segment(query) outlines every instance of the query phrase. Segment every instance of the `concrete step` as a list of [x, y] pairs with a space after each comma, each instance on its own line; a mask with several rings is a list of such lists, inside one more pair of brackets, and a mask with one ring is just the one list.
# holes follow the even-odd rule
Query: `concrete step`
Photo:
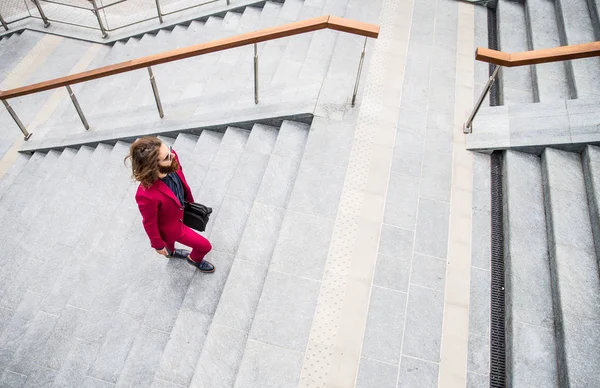
[[[230, 273], [225, 286], [207, 338], [206, 344], [199, 361], [193, 383], [202, 386], [215, 386], [232, 387], [240, 367], [248, 336], [260, 297], [271, 258], [277, 242], [287, 202], [297, 171], [301, 155], [294, 150], [303, 150], [306, 142], [307, 128], [297, 126], [284, 120], [270, 155], [266, 169], [259, 187], [252, 192], [258, 196], [254, 202]], [[273, 136], [268, 136], [269, 141], [265, 142], [263, 137], [260, 142], [263, 156], [270, 152], [264, 144], [272, 144]]]
[[3, 83], [5, 78], [10, 72], [29, 52], [39, 41], [43, 36], [43, 34], [32, 31], [23, 31], [25, 32], [13, 34], [9, 37], [2, 40], [4, 42], [2, 50], [0, 52], [0, 85]]
[[600, 40], [600, 1], [596, 0], [587, 0], [592, 23], [594, 30], [596, 38], [596, 40]]
[[[238, 53], [236, 62], [225, 71], [216, 79], [211, 79], [204, 90], [212, 90], [213, 87], [217, 90], [233, 90], [238, 88], [243, 85], [253, 85], [253, 64], [254, 50], [253, 46], [247, 46], [236, 49]], [[257, 30], [271, 27], [277, 24], [277, 17], [281, 9], [281, 4], [268, 1], [253, 19], [257, 16], [253, 29]], [[182, 95], [183, 98], [200, 94], [201, 91], [190, 85]], [[261, 47], [265, 43], [256, 46]]]
[[[98, 80], [103, 82], [94, 92], [90, 102], [85, 104], [92, 113], [103, 113], [107, 112], [110, 106], [114, 106], [113, 101], [117, 98], [122, 98], [123, 86], [127, 84], [128, 80], [132, 78], [133, 73], [128, 72], [115, 75]], [[128, 61], [140, 57], [135, 53], [142, 50], [144, 45], [150, 44], [151, 37], [145, 35], [144, 43], [141, 39], [135, 38], [131, 38], [126, 42], [125, 46], [113, 63], [118, 63]], [[144, 70], [139, 69], [135, 73], [141, 74]]]
[[15, 181], [30, 159], [29, 155], [19, 153], [16, 157], [16, 159], [5, 174], [0, 179], [0, 200], [4, 194], [11, 184]]
[[[507, 52], [520, 52], [528, 50], [527, 37], [527, 27], [524, 4], [520, 2], [505, 0], [498, 2], [497, 8], [498, 40], [499, 50]], [[513, 105], [534, 102], [534, 98], [531, 69], [530, 65], [512, 68], [503, 68], [500, 70], [501, 100], [504, 105]]]
[[596, 367], [600, 362], [600, 281], [596, 256], [581, 158], [579, 154], [547, 148], [542, 155], [546, 217], [551, 264], [552, 284], [557, 343], [559, 382], [561, 386], [580, 387], [600, 386], [600, 376], [596, 372]]
[[[45, 58], [44, 62], [31, 76], [27, 78], [23, 85], [27, 85], [37, 83], [68, 74], [81, 58], [86, 51], [91, 45], [90, 43], [65, 38], [47, 58]], [[50, 91], [42, 92], [13, 99], [10, 102], [13, 107], [18, 114], [23, 124], [27, 126], [37, 114], [40, 109], [31, 109], [30, 107], [35, 106], [41, 108], [48, 98], [57, 91], [51, 89]]]
[[[189, 386], [205, 340], [205, 336], [189, 336], [190, 331], [200, 333], [207, 333], [210, 325], [209, 304], [215, 303], [213, 294], [201, 294], [214, 284], [212, 276], [207, 278], [191, 271], [191, 277], [186, 271], [182, 280], [177, 281], [176, 288], [183, 288], [184, 292], [180, 293], [171, 291], [165, 301], [170, 306], [176, 306], [175, 309], [162, 310], [156, 309], [156, 315], [163, 317], [159, 322], [166, 331], [171, 331], [171, 337], [165, 347], [155, 375], [156, 379], [170, 381], [185, 386]], [[226, 143], [224, 148], [231, 150], [237, 149], [236, 143], [245, 139], [238, 139], [236, 130], [227, 133], [226, 138], [221, 133], [210, 131], [202, 132], [192, 153], [190, 161], [184, 165], [187, 180], [195, 194], [196, 202], [206, 203], [205, 199], [197, 194], [203, 183], [205, 177], [215, 161], [219, 163], [223, 162], [227, 153], [223, 151], [219, 154], [222, 141]], [[209, 260], [221, 259], [228, 260], [229, 256], [223, 256], [217, 252], [212, 252]], [[215, 262], [218, 271], [223, 270], [221, 262]], [[214, 273], [218, 275], [215, 283], [219, 283], [219, 272]], [[207, 306], [203, 305], [203, 300], [206, 296]], [[211, 217], [211, 224], [215, 219]]]
[[[525, 4], [525, 8], [527, 17], [528, 37], [530, 50], [537, 50], [547, 48], [560, 47], [560, 35], [555, 6], [554, 2], [543, 0], [528, 0]], [[534, 94], [534, 102], [564, 99], [569, 99], [569, 90], [566, 70], [564, 62], [555, 62], [557, 63], [540, 64], [532, 66]]]
[[600, 148], [596, 146], [587, 145], [583, 154], [583, 161], [584, 175], [586, 184], [588, 203], [590, 211], [590, 219], [594, 235], [594, 239], [596, 250], [596, 254], [597, 258], [600, 258]]
[[194, 195], [197, 200], [213, 209], [211, 219], [204, 234], [209, 236], [215, 224], [214, 220], [218, 217], [220, 208], [225, 198], [229, 186], [234, 176], [244, 148], [250, 133], [246, 130], [233, 127], [229, 127], [225, 132], [210, 168], [206, 175], [202, 185]]
[[[287, 83], [295, 81], [299, 76], [303, 65], [306, 58], [312, 41], [316, 33], [307, 33], [288, 38], [288, 43], [280, 61], [270, 81], [273, 85]], [[316, 17], [321, 16], [323, 8], [322, 6], [305, 6], [301, 8], [298, 20], [304, 20]], [[329, 57], [328, 54], [323, 57]]]
[[[569, 45], [592, 42], [596, 39], [587, 0], [559, 0], [556, 2], [559, 26], [563, 36], [563, 45]], [[600, 58], [590, 58], [570, 61], [566, 66], [571, 66], [572, 75], [571, 96], [577, 98], [598, 98], [600, 95]]]
[[[211, 236], [211, 241], [218, 249], [236, 257], [241, 242], [247, 234], [256, 234], [256, 229], [249, 227], [250, 217], [253, 207], [253, 203], [260, 188], [261, 182], [277, 137], [277, 128], [255, 124], [251, 132], [234, 177], [231, 182], [217, 218]], [[239, 332], [231, 327], [224, 327], [212, 322], [191, 385], [204, 386], [232, 386], [241, 358], [241, 352], [245, 341], [239, 341]], [[226, 285], [224, 281], [215, 292], [219, 294], [219, 307], [222, 301], [230, 305], [232, 300], [223, 301], [222, 297]], [[241, 279], [237, 276], [230, 280], [227, 275], [226, 279], [227, 284], [236, 283]], [[235, 258], [232, 265], [238, 262]]]
[[[89, 82], [89, 86], [78, 96], [81, 105], [88, 115], [103, 112], [103, 105], [114, 97], [114, 93], [120, 86], [127, 74], [118, 74], [109, 77], [103, 78]], [[111, 55], [107, 55], [106, 60], [103, 66], [127, 61], [133, 59], [132, 53], [140, 39], [135, 38], [131, 38], [124, 43], [116, 42], [112, 50], [117, 50]]]
[[507, 347], [509, 386], [516, 387], [541, 386], [554, 387], [558, 385], [558, 372], [556, 366], [556, 345], [550, 269], [543, 190], [541, 161], [538, 156], [508, 150], [504, 157], [504, 185], [506, 301]]
[[[237, 64], [242, 57], [248, 63], [252, 61], [253, 54], [253, 50], [252, 46], [245, 46], [229, 50], [223, 51], [218, 62], [218, 66], [215, 66], [212, 71], [207, 77], [203, 85], [198, 87], [197, 92], [204, 90], [218, 90], [235, 81], [231, 79], [233, 74], [237, 73]], [[267, 26], [261, 25], [261, 10], [256, 8], [247, 7], [244, 11], [238, 24], [234, 34], [241, 34], [246, 32], [258, 30]]]

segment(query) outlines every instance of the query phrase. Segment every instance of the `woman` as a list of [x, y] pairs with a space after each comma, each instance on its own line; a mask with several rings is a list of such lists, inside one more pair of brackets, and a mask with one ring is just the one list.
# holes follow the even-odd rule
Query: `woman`
[[[189, 264], [193, 265], [202, 272], [209, 273], [214, 272], [214, 266], [203, 258], [212, 248], [210, 241], [183, 224], [184, 210], [184, 201], [194, 202], [193, 196], [185, 178], [176, 153], [155, 137], [145, 137], [137, 140], [130, 146], [130, 154], [124, 160], [131, 159], [133, 178], [140, 182], [135, 198], [143, 219], [143, 225], [150, 240], [151, 245], [157, 253], [169, 257], [186, 259]], [[191, 252], [181, 249], [175, 249], [175, 241], [193, 248]]]

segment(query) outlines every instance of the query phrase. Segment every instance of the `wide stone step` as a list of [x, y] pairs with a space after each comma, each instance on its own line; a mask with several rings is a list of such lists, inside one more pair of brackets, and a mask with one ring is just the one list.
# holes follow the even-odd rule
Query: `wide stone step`
[[[527, 28], [524, 3], [519, 2], [505, 1], [498, 2], [497, 9], [498, 36], [498, 43], [500, 51], [511, 52], [517, 52], [528, 51], [527, 36]], [[504, 105], [511, 105], [534, 102], [533, 86], [530, 66], [521, 66], [512, 68], [502, 68], [500, 72], [501, 98]]]
[[[277, 128], [256, 124], [251, 133], [231, 183], [210, 237], [213, 244], [218, 249], [234, 256], [233, 266], [238, 262], [237, 256], [241, 242], [247, 234], [257, 232], [250, 224], [254, 201], [259, 191], [265, 170], [277, 138]], [[232, 386], [241, 358], [240, 352], [243, 348], [244, 341], [238, 341], [241, 333], [236, 329], [219, 325], [213, 321], [208, 332], [205, 345], [199, 359], [192, 386]], [[220, 290], [216, 290], [219, 294], [219, 306], [223, 302], [230, 304], [231, 300], [223, 301], [223, 294], [226, 284], [222, 283]], [[239, 272], [234, 273], [235, 277], [229, 280], [230, 273], [226, 280], [228, 284], [235, 283], [239, 287]], [[262, 244], [262, 240], [269, 240], [269, 235], [253, 242]], [[221, 349], [225, 345], [225, 354]]]
[[[557, 0], [556, 5], [558, 13], [558, 17], [559, 27], [562, 31], [563, 37], [562, 45], [571, 45], [596, 41], [596, 36], [587, 0]], [[571, 87], [572, 89], [571, 96], [575, 98], [593, 98], [597, 99], [600, 95], [600, 58], [591, 58], [587, 59], [579, 59], [568, 62], [567, 66], [571, 66], [573, 79]]]
[[590, 212], [590, 219], [594, 235], [594, 239], [596, 250], [596, 254], [597, 258], [600, 258], [600, 148], [595, 146], [588, 145], [583, 154], [583, 160], [584, 174], [586, 185], [588, 201]]
[[522, 387], [539, 386], [553, 387], [558, 385], [558, 372], [556, 366], [556, 349], [550, 266], [549, 262], [541, 162], [539, 156], [512, 151], [506, 151], [504, 159], [505, 255], [506, 275], [506, 306], [508, 375], [511, 387]]
[[561, 386], [580, 387], [600, 386], [600, 375], [596, 372], [597, 366], [600, 362], [600, 281], [589, 210], [581, 158], [579, 154], [555, 150], [547, 148], [542, 155], [545, 201], [551, 269], [558, 357], [559, 381]]
[[[554, 2], [542, 0], [528, 0], [525, 4], [527, 19], [529, 46], [529, 50], [536, 50], [561, 46], [556, 9]], [[569, 89], [566, 70], [564, 62], [554, 62], [556, 63], [539, 64], [532, 66], [532, 70], [534, 77], [534, 98], [535, 102], [569, 98]]]

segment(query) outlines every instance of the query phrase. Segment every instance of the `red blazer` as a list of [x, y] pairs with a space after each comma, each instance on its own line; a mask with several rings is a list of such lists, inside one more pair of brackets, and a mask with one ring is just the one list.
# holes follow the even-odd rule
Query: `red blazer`
[[[180, 203], [176, 196], [165, 183], [158, 179], [152, 186], [146, 189], [140, 183], [135, 198], [143, 219], [142, 223], [149, 238], [152, 248], [160, 250], [166, 246], [165, 241], [174, 242], [183, 234], [183, 225], [184, 205]], [[185, 201], [190, 202], [194, 202], [193, 195], [184, 175], [181, 165], [176, 172], [183, 184], [185, 195]], [[179, 163], [178, 155], [173, 151], [175, 157]]]

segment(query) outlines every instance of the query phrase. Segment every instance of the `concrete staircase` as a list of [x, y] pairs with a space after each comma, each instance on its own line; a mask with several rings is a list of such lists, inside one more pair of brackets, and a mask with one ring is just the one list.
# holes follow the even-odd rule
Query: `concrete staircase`
[[[165, 121], [158, 118], [146, 70], [73, 86], [92, 128], [85, 132], [67, 95], [49, 91], [38, 99], [28, 96], [10, 101], [27, 126], [37, 123], [30, 145], [60, 144], [51, 150], [18, 155], [15, 163], [0, 181], [0, 386], [239, 387], [265, 386], [274, 376], [296, 385], [318, 294], [346, 168], [343, 155], [350, 152], [350, 144], [339, 139], [352, 139], [354, 127], [346, 128], [327, 118], [302, 115], [303, 121], [282, 118], [273, 106], [307, 100], [312, 110], [334, 51], [350, 52], [356, 42], [348, 41], [338, 48], [337, 32], [324, 31], [260, 44], [261, 105], [255, 107], [252, 89], [252, 46], [154, 68], [166, 112]], [[0, 62], [3, 76], [19, 73], [18, 83], [1, 86], [7, 88], [67, 74], [88, 58], [87, 69], [230, 35], [325, 14], [344, 15], [348, 0], [289, 0], [212, 16], [205, 20], [119, 41], [111, 48], [28, 32], [1, 40], [18, 44], [25, 38], [46, 54], [35, 66], [16, 71], [23, 61]], [[213, 275], [202, 275], [184, 261], [160, 258], [150, 247], [133, 197], [137, 186], [123, 162], [131, 140], [145, 133], [168, 133], [160, 138], [178, 152], [197, 200], [214, 208], [206, 233], [215, 248], [208, 258], [218, 269]], [[195, 126], [194, 117], [244, 118], [243, 109], [260, 111], [266, 119], [202, 130]], [[9, 146], [21, 135], [3, 108], [0, 113], [0, 130]], [[344, 69], [351, 67], [354, 75], [361, 49], [353, 61], [337, 59], [336, 76], [351, 88]], [[53, 112], [47, 120], [38, 119], [41, 105]], [[284, 373], [272, 364], [295, 369]], [[55, 68], [62, 56], [71, 61]], [[164, 126], [178, 124], [180, 133]], [[332, 101], [342, 94], [328, 92]], [[301, 106], [291, 104], [291, 108], [303, 113]], [[131, 127], [142, 130], [131, 137]], [[97, 135], [113, 137], [106, 142]]]
[[[238, 117], [240, 122], [255, 122], [262, 118], [277, 117], [292, 118], [293, 114], [312, 113], [325, 76], [330, 64], [339, 33], [331, 31], [321, 31], [288, 38], [258, 44], [259, 66], [259, 106], [254, 103], [253, 63], [254, 47], [248, 46], [158, 66], [153, 69], [165, 113], [165, 119], [159, 118], [147, 70], [143, 69], [72, 86], [90, 126], [89, 132], [84, 129], [70, 99], [64, 89], [14, 99], [9, 101], [27, 128], [34, 123], [33, 136], [25, 146], [26, 150], [46, 149], [62, 145], [91, 144], [112, 138], [130, 139], [148, 133], [167, 132], [181, 129], [183, 122], [195, 127], [213, 126], [224, 117]], [[16, 82], [3, 85], [3, 89], [11, 88], [157, 53], [238, 34], [328, 14], [343, 16], [349, 0], [288, 0], [257, 3], [199, 18], [187, 24], [181, 24], [118, 41], [110, 46], [55, 37], [63, 40], [44, 57], [37, 59], [40, 64]], [[0, 113], [0, 133], [8, 139], [1, 144], [10, 144], [20, 136], [17, 126], [3, 108]], [[43, 34], [27, 31], [1, 40], [14, 47], [26, 37], [28, 41], [34, 36], [38, 39]], [[48, 105], [48, 118], [36, 123], [33, 118], [52, 96], [59, 101]], [[0, 77], [6, 76], [18, 61], [2, 63]], [[348, 66], [355, 73], [360, 54], [359, 50]]]
[[260, 335], [265, 325], [254, 323], [258, 309], [268, 313], [273, 293], [265, 296], [264, 287], [277, 288], [278, 268], [296, 267], [302, 254], [289, 237], [308, 228], [307, 221], [291, 210], [302, 198], [307, 172], [303, 165], [312, 163], [314, 152], [305, 154], [310, 125], [284, 120], [278, 128], [255, 123], [251, 131], [230, 127], [225, 132], [203, 131], [200, 136], [181, 134], [175, 139], [161, 138], [177, 150], [196, 198], [214, 209], [206, 234], [215, 248], [208, 258], [218, 269], [213, 275], [201, 274], [183, 260], [168, 260], [155, 254], [144, 233], [134, 198], [136, 186], [122, 162], [130, 144], [119, 141], [114, 146], [101, 144], [94, 148], [86, 147], [21, 156], [0, 182], [0, 244], [3, 248], [3, 264], [0, 268], [0, 312], [15, 311], [12, 317], [7, 314], [0, 317], [0, 381], [9, 386], [20, 378], [36, 379], [45, 373], [57, 386], [91, 386], [99, 380], [125, 387], [165, 386], [170, 383], [196, 387], [242, 387], [252, 383], [254, 349], [247, 341]]
[[[165, 119], [159, 119], [154, 98], [146, 69], [76, 85], [73, 89], [91, 126], [91, 130], [86, 133], [82, 126], [69, 98], [65, 96], [49, 120], [45, 122], [28, 146], [60, 142], [65, 139], [78, 137], [84, 140], [109, 130], [117, 136], [157, 126], [168, 127], [171, 120], [180, 122], [234, 116], [233, 112], [258, 111], [254, 101], [253, 63], [254, 47], [248, 46], [157, 66], [153, 69], [165, 113]], [[179, 25], [171, 30], [166, 29], [117, 42], [110, 49], [98, 55], [89, 67], [90, 69], [220, 38], [318, 16], [336, 9], [341, 9], [347, 1], [324, 2], [318, 1], [287, 0], [283, 3], [266, 1], [262, 8], [247, 6], [241, 12], [233, 11], [211, 16], [202, 21], [193, 21], [188, 25]], [[259, 65], [259, 111], [279, 113], [273, 107], [288, 103], [308, 102], [313, 105], [318, 95], [322, 80], [326, 73], [338, 34], [325, 31], [284, 39], [274, 40], [258, 45]]]
[[[594, 0], [529, 0], [523, 1], [501, 0], [497, 4], [498, 38], [498, 46], [500, 51], [515, 52], [533, 50], [590, 42], [600, 40], [600, 32], [598, 18], [598, 2]], [[587, 59], [502, 69], [500, 93], [503, 104], [508, 105], [536, 102], [545, 102], [560, 99], [589, 98], [600, 99], [600, 58]]]
[[507, 280], [506, 287], [506, 299], [508, 346], [508, 375], [511, 387], [549, 386], [591, 387], [600, 385], [600, 379], [595, 368], [600, 362], [600, 281], [598, 244], [600, 243], [598, 201], [600, 158], [600, 148], [588, 145], [582, 154], [546, 148], [541, 156], [507, 150], [504, 160], [505, 255]]

